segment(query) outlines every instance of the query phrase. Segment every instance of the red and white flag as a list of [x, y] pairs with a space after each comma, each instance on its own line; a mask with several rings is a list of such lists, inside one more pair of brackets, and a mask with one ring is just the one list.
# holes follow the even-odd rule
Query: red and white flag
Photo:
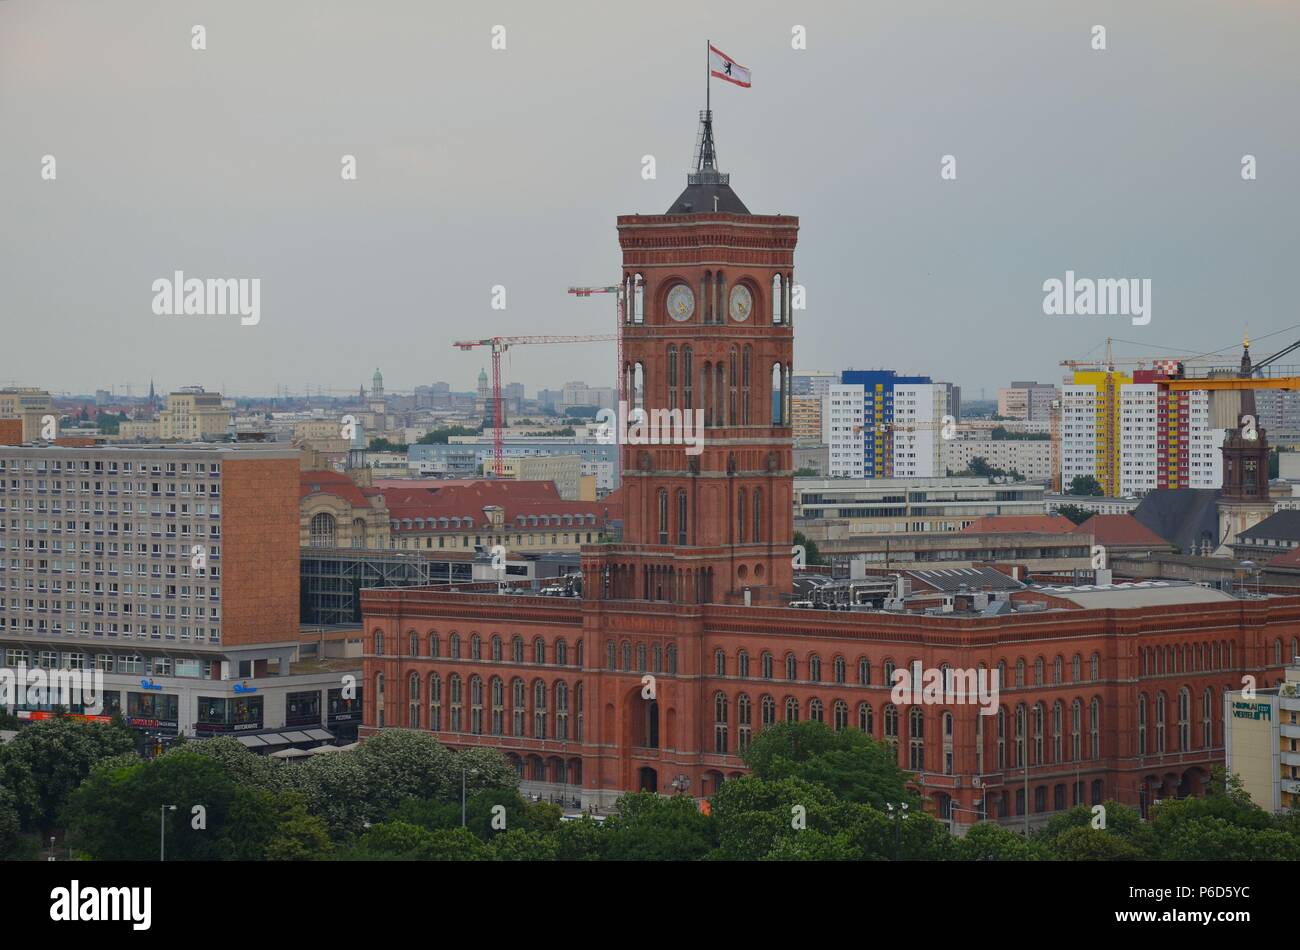
[[749, 69], [738, 64], [728, 56], [710, 44], [709, 47], [710, 75], [746, 88], [751, 87], [751, 73]]

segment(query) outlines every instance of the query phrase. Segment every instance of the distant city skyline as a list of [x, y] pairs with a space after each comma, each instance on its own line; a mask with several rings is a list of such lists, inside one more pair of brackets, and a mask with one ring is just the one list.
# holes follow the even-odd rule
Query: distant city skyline
[[[51, 3], [0, 3], [0, 203], [9, 225], [0, 236], [0, 307], [7, 335], [0, 380], [65, 392], [168, 377], [243, 396], [324, 384], [347, 390], [380, 364], [394, 391], [434, 379], [473, 379], [484, 361], [450, 346], [464, 334], [601, 333], [614, 329], [608, 298], [573, 299], [566, 288], [617, 280], [616, 214], [666, 210], [682, 186], [703, 97], [702, 46], [708, 37], [753, 70], [753, 87], [713, 89], [719, 163], [751, 210], [800, 215], [799, 282], [807, 289], [807, 309], [796, 314], [796, 364], [806, 368], [886, 367], [954, 382], [973, 395], [1025, 377], [1060, 382], [1059, 360], [1099, 353], [1108, 334], [1127, 355], [1169, 356], [1222, 348], [1292, 326], [1289, 287], [1282, 281], [1299, 249], [1300, 139], [1291, 115], [1300, 5], [1258, 1], [1232, 5], [1012, 0], [977, 6], [919, 0], [899, 7], [663, 2], [654, 15], [568, 6], [390, 3], [365, 11], [331, 0], [310, 5], [140, 3], [129, 20], [118, 6]], [[1135, 327], [1127, 316], [1045, 316], [1043, 283], [1071, 272], [1093, 278], [1151, 280], [1150, 325]], [[260, 279], [260, 320], [248, 327], [236, 316], [155, 316], [151, 284], [178, 271], [204, 279]], [[505, 377], [534, 389], [577, 373], [595, 386], [613, 376], [613, 343], [512, 350]], [[206, 26], [206, 50], [190, 49], [194, 23]], [[1107, 27], [1107, 49], [1092, 49], [1093, 25]], [[507, 28], [507, 49], [490, 48], [495, 24]], [[793, 26], [806, 27], [807, 49], [791, 48]], [[344, 156], [356, 157], [357, 180], [341, 178]], [[1242, 180], [1243, 156], [1257, 161], [1257, 180]], [[490, 307], [495, 286], [507, 288], [506, 310]], [[44, 157], [57, 160], [57, 178], [42, 179]], [[655, 156], [656, 177], [643, 179], [644, 156]]]

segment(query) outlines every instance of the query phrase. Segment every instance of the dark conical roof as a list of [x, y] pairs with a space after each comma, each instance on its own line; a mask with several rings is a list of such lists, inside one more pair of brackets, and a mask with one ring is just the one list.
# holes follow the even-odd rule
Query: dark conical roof
[[729, 185], [729, 175], [717, 169], [716, 151], [713, 136], [711, 111], [707, 110], [700, 113], [701, 130], [697, 146], [696, 171], [688, 174], [688, 185], [665, 214], [671, 215], [713, 212], [722, 212], [749, 215], [749, 210]]

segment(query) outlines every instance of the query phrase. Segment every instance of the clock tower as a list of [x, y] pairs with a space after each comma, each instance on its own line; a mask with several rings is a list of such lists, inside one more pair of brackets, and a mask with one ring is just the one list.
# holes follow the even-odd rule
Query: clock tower
[[[629, 438], [621, 447], [624, 541], [588, 562], [586, 596], [607, 600], [646, 600], [685, 604], [777, 604], [792, 590], [792, 454], [791, 405], [793, 256], [798, 234], [797, 217], [752, 214], [731, 188], [728, 175], [718, 170], [710, 110], [702, 113], [696, 164], [685, 189], [663, 215], [622, 215], [616, 220], [623, 257], [622, 393], [627, 412], [653, 424], [649, 438]], [[685, 425], [654, 426], [655, 421], [681, 417]], [[703, 428], [695, 433], [690, 426], [698, 418]]]

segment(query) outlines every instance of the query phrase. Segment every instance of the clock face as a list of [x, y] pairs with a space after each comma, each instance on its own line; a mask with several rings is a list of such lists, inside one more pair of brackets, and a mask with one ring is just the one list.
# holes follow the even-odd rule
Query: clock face
[[677, 284], [670, 290], [667, 300], [668, 311], [671, 318], [679, 323], [690, 319], [693, 314], [695, 304], [693, 292], [687, 284]]
[[737, 285], [731, 290], [729, 304], [730, 314], [733, 320], [740, 322], [746, 321], [750, 316], [752, 309], [752, 296], [748, 288], [743, 285]]

